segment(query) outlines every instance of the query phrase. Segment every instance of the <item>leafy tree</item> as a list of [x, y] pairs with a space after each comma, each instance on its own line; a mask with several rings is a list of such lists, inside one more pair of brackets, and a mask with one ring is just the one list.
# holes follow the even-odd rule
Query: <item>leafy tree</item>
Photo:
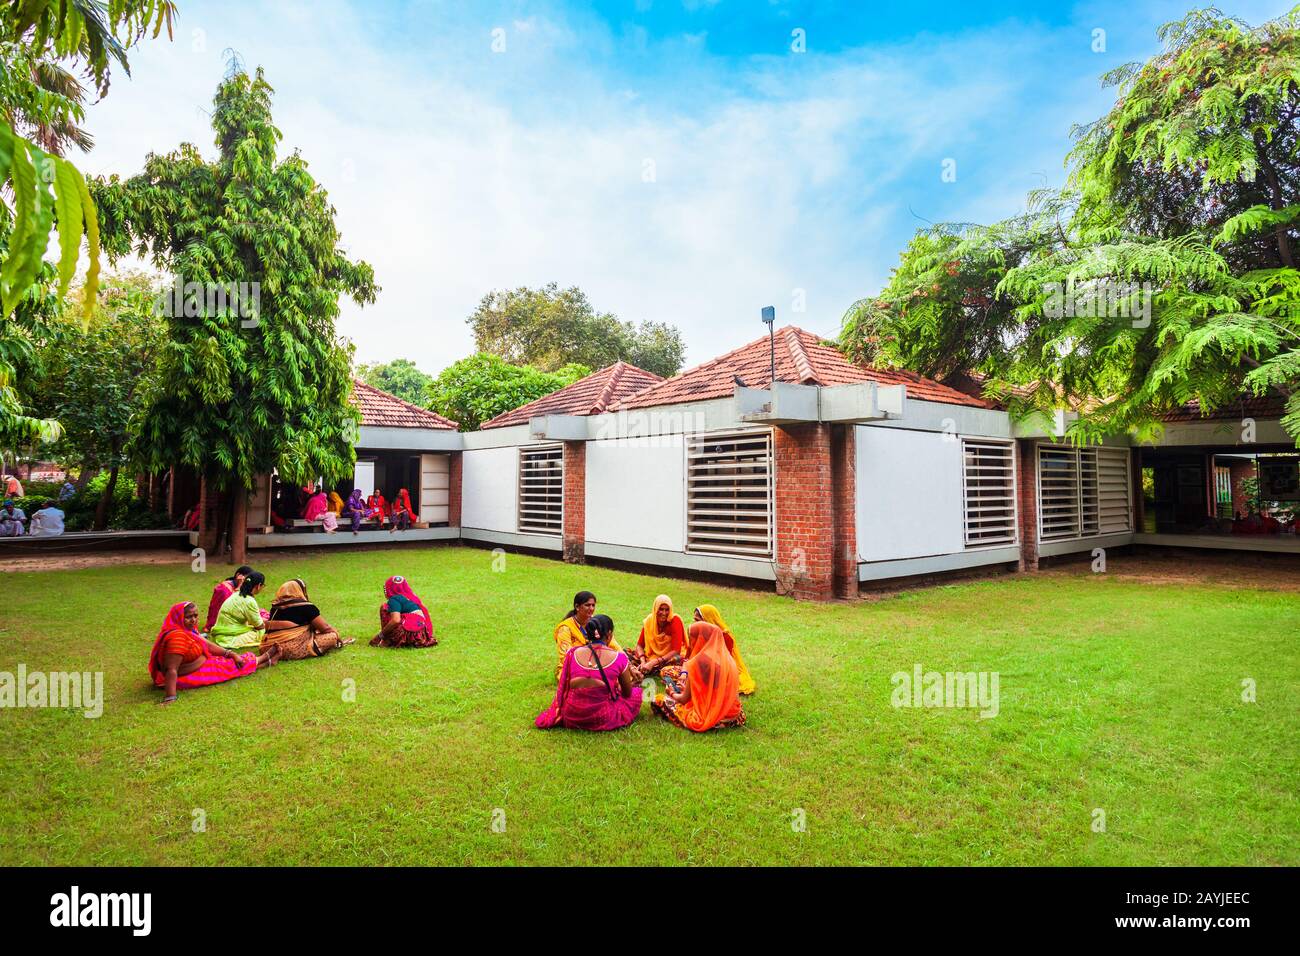
[[[146, 383], [144, 404], [129, 451], [145, 471], [156, 472], [176, 463], [193, 467], [217, 488], [232, 490], [238, 517], [255, 476], [277, 469], [285, 481], [338, 480], [351, 472], [359, 414], [351, 402], [351, 348], [335, 335], [340, 295], [347, 294], [360, 304], [373, 302], [376, 290], [371, 266], [349, 261], [340, 249], [334, 210], [297, 153], [280, 160], [275, 149], [282, 136], [271, 120], [272, 91], [259, 68], [255, 76], [233, 71], [216, 91], [212, 119], [219, 155], [208, 162], [191, 143], [165, 155], [150, 154], [143, 173], [121, 182], [116, 176], [93, 183], [110, 257], [136, 252], [175, 275], [184, 295], [172, 295], [165, 310], [168, 335], [156, 374]], [[242, 553], [244, 534], [234, 535], [236, 558]]]
[[[56, 298], [62, 296], [75, 274], [83, 232], [87, 239], [90, 263], [84, 285], [83, 308], [88, 315], [95, 301], [99, 263], [97, 215], [82, 175], [59, 155], [70, 142], [86, 148], [90, 142], [81, 127], [83, 89], [68, 67], [82, 69], [102, 99], [108, 90], [111, 64], [115, 62], [130, 74], [126, 50], [151, 32], [156, 38], [165, 25], [170, 38], [176, 9], [172, 0], [57, 0], [10, 0], [0, 5], [0, 185], [6, 186], [0, 206], [0, 444], [57, 438], [57, 422], [27, 415], [14, 388], [20, 362], [31, 353], [29, 339], [40, 334], [53, 306], [49, 291], [57, 278]], [[55, 269], [43, 261], [49, 237], [57, 222], [59, 256]]]
[[553, 372], [543, 372], [529, 366], [513, 365], [493, 354], [479, 353], [455, 363], [444, 370], [429, 388], [429, 408], [458, 422], [463, 431], [472, 431], [488, 420], [566, 386], [591, 373], [588, 367], [575, 364], [567, 365]]
[[409, 359], [400, 358], [386, 363], [365, 363], [358, 366], [356, 372], [358, 378], [367, 384], [417, 405], [424, 405], [427, 399], [427, 389], [434, 381], [433, 377], [421, 370]]
[[[1161, 412], [1195, 398], [1209, 411], [1245, 393], [1277, 392], [1289, 398], [1284, 427], [1300, 438], [1300, 275], [1293, 266], [1300, 198], [1296, 124], [1300, 109], [1300, 25], [1296, 11], [1256, 28], [1205, 9], [1160, 29], [1165, 50], [1146, 64], [1128, 65], [1106, 76], [1120, 94], [1108, 116], [1077, 131], [1065, 190], [1033, 195], [1027, 215], [988, 227], [948, 227], [913, 242], [884, 292], [849, 312], [840, 344], [851, 354], [932, 372], [952, 371], [964, 363], [991, 376], [990, 393], [1008, 397], [1012, 413], [1022, 417], [1072, 403], [1084, 412], [1070, 435], [1087, 441], [1120, 431], [1154, 432]], [[1030, 387], [1029, 395], [1010, 393], [1013, 386]]]
[[115, 497], [120, 469], [128, 463], [126, 453], [132, 419], [141, 412], [144, 394], [141, 385], [150, 378], [167, 333], [157, 308], [162, 292], [156, 279], [139, 272], [109, 277], [100, 287], [97, 305], [89, 321], [83, 324], [78, 306], [75, 314], [69, 308], [41, 345], [41, 378], [31, 391], [30, 406], [60, 421], [63, 436], [47, 452], [58, 460], [80, 462], [83, 476], [105, 468], [109, 471], [96, 511], [93, 528], [104, 529]]
[[662, 323], [644, 322], [637, 326], [608, 313], [597, 313], [581, 290], [576, 287], [560, 290], [555, 282], [540, 289], [521, 288], [489, 292], [466, 322], [473, 328], [477, 350], [499, 356], [507, 362], [552, 372], [572, 362], [598, 369], [623, 360], [665, 377], [677, 374], [683, 363], [684, 347], [677, 329]]

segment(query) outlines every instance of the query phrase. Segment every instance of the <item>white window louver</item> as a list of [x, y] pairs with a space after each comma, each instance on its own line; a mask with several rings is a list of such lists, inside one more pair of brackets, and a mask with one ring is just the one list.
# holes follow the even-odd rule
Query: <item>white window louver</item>
[[749, 557], [771, 557], [773, 550], [773, 485], [772, 436], [770, 430], [749, 430], [699, 435], [689, 438], [686, 447], [687, 510], [687, 551]]
[[1131, 511], [1127, 449], [1090, 447], [1080, 448], [1040, 445], [1038, 450], [1040, 535], [1043, 540], [1083, 537], [1131, 531]]
[[1014, 464], [1014, 447], [1009, 443], [963, 439], [963, 488], [965, 545], [969, 548], [994, 545], [1014, 544], [1017, 539], [1016, 526], [1016, 498]]
[[560, 536], [563, 529], [563, 447], [558, 445], [520, 447], [519, 453], [518, 496], [518, 532], [525, 533]]

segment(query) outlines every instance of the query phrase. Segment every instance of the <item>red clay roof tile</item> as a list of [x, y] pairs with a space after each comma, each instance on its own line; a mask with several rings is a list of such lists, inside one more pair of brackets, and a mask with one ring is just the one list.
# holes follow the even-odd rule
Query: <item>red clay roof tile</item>
[[547, 414], [590, 415], [603, 413], [614, 402], [663, 381], [662, 377], [620, 361], [558, 390], [515, 409], [503, 413], [484, 423], [481, 427], [486, 429], [527, 423], [532, 416]]
[[412, 404], [358, 380], [353, 379], [353, 397], [361, 411], [363, 426], [376, 427], [443, 429], [453, 430], [459, 427], [457, 423], [430, 410]]

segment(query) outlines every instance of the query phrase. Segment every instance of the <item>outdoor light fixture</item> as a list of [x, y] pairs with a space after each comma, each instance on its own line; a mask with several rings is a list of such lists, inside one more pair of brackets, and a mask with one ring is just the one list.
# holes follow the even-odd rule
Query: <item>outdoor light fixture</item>
[[770, 343], [771, 369], [771, 379], [769, 385], [770, 389], [776, 381], [775, 363], [774, 328], [775, 314], [775, 310], [774, 306], [767, 306], [762, 308], [761, 313], [762, 320], [768, 327]]

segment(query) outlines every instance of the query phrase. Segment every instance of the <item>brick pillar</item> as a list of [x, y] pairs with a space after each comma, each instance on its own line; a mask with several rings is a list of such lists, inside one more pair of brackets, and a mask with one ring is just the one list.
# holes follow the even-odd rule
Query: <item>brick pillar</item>
[[805, 600], [827, 601], [834, 596], [836, 531], [832, 484], [831, 425], [812, 423], [774, 428], [774, 441], [777, 592]]
[[450, 527], [459, 527], [461, 523], [463, 468], [462, 452], [456, 451], [450, 454], [449, 467], [449, 489], [448, 522]]
[[858, 549], [856, 537], [856, 476], [855, 429], [854, 425], [832, 425], [831, 441], [832, 501], [834, 520], [834, 551], [833, 564], [834, 595], [841, 598], [855, 597], [858, 592]]
[[585, 459], [586, 443], [581, 441], [564, 441], [563, 449], [563, 560], [572, 563], [583, 563], [585, 559]]
[[1037, 445], [1035, 441], [1021, 440], [1016, 442], [1016, 473], [1020, 546], [1019, 571], [1038, 571], [1038, 526]]

